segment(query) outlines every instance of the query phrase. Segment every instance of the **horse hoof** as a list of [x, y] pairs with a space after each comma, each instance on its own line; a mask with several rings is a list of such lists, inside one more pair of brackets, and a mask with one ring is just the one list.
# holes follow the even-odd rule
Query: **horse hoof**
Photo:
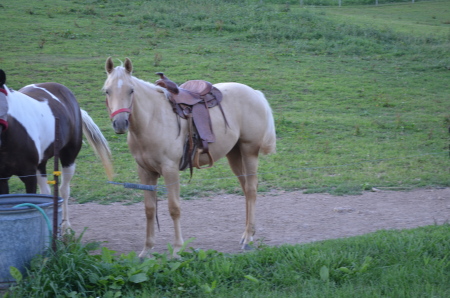
[[155, 256], [152, 253], [152, 248], [148, 249], [145, 249], [140, 253], [138, 257], [142, 260], [145, 259], [149, 258], [153, 258]]
[[254, 250], [254, 247], [253, 246], [249, 244], [246, 244], [241, 248], [245, 251], [249, 251]]

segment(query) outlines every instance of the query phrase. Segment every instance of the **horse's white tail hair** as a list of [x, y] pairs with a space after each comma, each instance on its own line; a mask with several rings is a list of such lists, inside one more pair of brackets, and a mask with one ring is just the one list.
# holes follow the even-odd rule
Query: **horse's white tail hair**
[[99, 128], [85, 110], [80, 109], [83, 122], [82, 126], [83, 132], [88, 142], [102, 162], [106, 173], [109, 179], [112, 180], [113, 178], [113, 169], [111, 159], [111, 152], [107, 141], [104, 137]]
[[258, 91], [264, 99], [264, 103], [266, 107], [266, 116], [267, 126], [266, 130], [260, 150], [260, 153], [265, 154], [275, 153], [276, 151], [276, 133], [274, 119], [273, 115], [272, 110], [267, 100], [262, 92]]

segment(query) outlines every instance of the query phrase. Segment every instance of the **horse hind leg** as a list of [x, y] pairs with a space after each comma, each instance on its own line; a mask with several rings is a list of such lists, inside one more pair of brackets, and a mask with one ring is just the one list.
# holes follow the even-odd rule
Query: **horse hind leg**
[[184, 242], [182, 235], [181, 224], [181, 213], [180, 192], [179, 175], [179, 171], [177, 166], [166, 169], [163, 169], [162, 174], [164, 178], [167, 190], [168, 203], [169, 213], [171, 217], [173, 222], [174, 232], [174, 241], [173, 246], [172, 257], [177, 258], [179, 257], [178, 252], [182, 249]]
[[49, 185], [47, 182], [46, 162], [42, 162], [39, 166], [38, 164], [36, 175], [37, 180], [37, 184], [39, 188], [40, 192], [40, 194], [45, 194], [49, 195], [51, 194], [51, 190]]
[[[65, 160], [62, 169], [62, 173], [59, 190], [60, 194], [59, 195], [63, 200], [63, 212], [61, 228], [61, 234], [65, 234], [66, 232], [71, 226], [69, 219], [68, 204], [70, 193], [70, 182], [74, 174], [75, 170], [75, 163], [70, 164], [69, 166], [65, 166], [66, 162]], [[47, 182], [46, 166], [46, 162], [42, 162], [38, 167], [36, 176], [40, 191], [41, 194], [51, 194], [51, 189]]]
[[244, 174], [244, 172], [241, 153], [238, 145], [236, 145], [227, 155], [228, 162], [232, 171], [237, 177], [243, 191], [245, 196], [245, 188], [246, 178]]
[[258, 159], [258, 154], [250, 151], [246, 153], [242, 151], [242, 146], [236, 145], [227, 155], [228, 162], [233, 172], [238, 178], [244, 193], [246, 201], [246, 226], [240, 241], [243, 249], [248, 250], [252, 247], [248, 244], [253, 241], [253, 236], [255, 233], [255, 211], [257, 192], [257, 187], [258, 181], [257, 177]]
[[61, 234], [65, 234], [71, 226], [69, 219], [69, 210], [68, 203], [70, 195], [70, 182], [74, 175], [76, 167], [74, 163], [68, 166], [63, 166], [62, 169], [61, 184], [59, 189], [60, 195], [63, 200], [63, 213], [61, 227]]

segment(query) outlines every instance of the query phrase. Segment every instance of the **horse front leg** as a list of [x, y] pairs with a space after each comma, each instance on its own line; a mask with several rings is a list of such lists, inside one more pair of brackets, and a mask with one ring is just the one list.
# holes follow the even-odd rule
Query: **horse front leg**
[[37, 180], [36, 175], [26, 175], [24, 176], [20, 176], [20, 180], [24, 183], [26, 191], [26, 193], [32, 194], [36, 194], [37, 190]]
[[[144, 201], [146, 220], [146, 235], [144, 247], [142, 251], [138, 256], [142, 258], [150, 256], [151, 252], [155, 244], [155, 224], [157, 213], [157, 191], [152, 191], [144, 190]], [[141, 183], [147, 185], [156, 185], [159, 176], [158, 173], [146, 171], [138, 165], [138, 172], [140, 179]]]
[[7, 177], [9, 178], [0, 178], [0, 194], [9, 194], [9, 179], [11, 178]]
[[181, 219], [180, 189], [179, 174], [178, 168], [167, 172], [163, 174], [165, 180], [166, 186], [168, 193], [168, 206], [170, 215], [173, 221], [174, 227], [174, 232], [173, 257], [179, 257], [178, 253], [183, 245], [184, 241], [182, 236], [181, 225], [180, 219]]

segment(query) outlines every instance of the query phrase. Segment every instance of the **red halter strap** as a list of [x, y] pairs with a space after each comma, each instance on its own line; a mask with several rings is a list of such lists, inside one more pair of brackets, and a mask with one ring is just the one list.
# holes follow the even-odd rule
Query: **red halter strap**
[[111, 119], [116, 115], [123, 112], [131, 113], [131, 109], [129, 108], [124, 108], [120, 109], [110, 114], [110, 117]]
[[[132, 109], [131, 111], [132, 104], [131, 102], [130, 108], [122, 108], [118, 110], [117, 110], [114, 112], [110, 113], [110, 119], [111, 119], [115, 116], [120, 113], [127, 112], [125, 113], [130, 113], [131, 115]], [[111, 111], [109, 107], [107, 97], [105, 103], [109, 111]], [[133, 97], [132, 101], [134, 99]]]
[[[8, 122], [6, 120], [0, 119], [0, 125], [3, 126], [3, 130], [7, 130], [8, 126]], [[6, 96], [8, 95], [7, 90], [3, 88], [0, 88], [0, 92], [4, 94]]]
[[8, 129], [8, 122], [6, 120], [0, 119], [0, 126], [3, 126], [3, 129], [4, 131]]

